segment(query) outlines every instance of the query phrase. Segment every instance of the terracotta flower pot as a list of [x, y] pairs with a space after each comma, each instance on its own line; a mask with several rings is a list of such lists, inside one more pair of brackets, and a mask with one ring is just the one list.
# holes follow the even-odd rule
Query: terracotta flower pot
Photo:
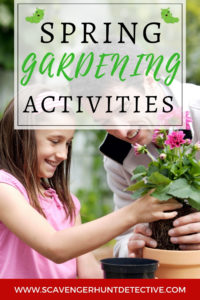
[[173, 279], [177, 278], [182, 279], [186, 278], [199, 279], [200, 277], [200, 250], [190, 251], [162, 250], [145, 247], [143, 251], [143, 258], [155, 259], [159, 261], [159, 268], [157, 269], [156, 276], [159, 278], [164, 278]]

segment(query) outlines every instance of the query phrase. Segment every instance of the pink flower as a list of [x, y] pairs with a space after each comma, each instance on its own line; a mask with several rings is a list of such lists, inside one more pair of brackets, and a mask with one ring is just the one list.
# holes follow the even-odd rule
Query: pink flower
[[156, 129], [155, 129], [153, 134], [152, 141], [154, 143], [156, 143], [156, 138], [157, 140], [158, 135], [160, 135], [160, 130]]
[[152, 142], [158, 146], [160, 147], [164, 146], [164, 134], [159, 130], [154, 130], [154, 133], [152, 138]]
[[164, 147], [164, 144], [166, 137], [168, 131], [165, 129], [155, 129], [153, 134], [152, 141], [155, 144], [159, 147], [161, 148]]
[[159, 156], [161, 160], [165, 160], [167, 156], [165, 153], [161, 153], [160, 156]]
[[167, 137], [167, 141], [166, 139], [165, 144], [170, 146], [170, 149], [176, 148], [182, 146], [180, 145], [185, 144], [185, 142], [184, 138], [185, 134], [184, 135], [183, 131], [174, 131], [169, 135]]
[[146, 146], [143, 146], [137, 143], [136, 142], [133, 146], [134, 152], [136, 156], [141, 154], [146, 153]]
[[185, 139], [185, 145], [190, 145], [192, 141], [190, 140], [192, 139]]
[[192, 118], [190, 116], [190, 112], [188, 111], [185, 112], [186, 124], [186, 130], [190, 130], [190, 124], [188, 124], [192, 122]]
[[200, 151], [200, 141], [196, 142], [198, 143], [194, 143], [196, 144], [194, 146], [195, 150]]

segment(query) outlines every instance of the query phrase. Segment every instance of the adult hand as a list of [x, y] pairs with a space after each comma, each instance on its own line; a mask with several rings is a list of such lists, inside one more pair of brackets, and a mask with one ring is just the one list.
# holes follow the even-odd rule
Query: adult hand
[[174, 228], [169, 230], [168, 234], [171, 236], [170, 241], [175, 244], [179, 244], [180, 249], [183, 250], [200, 250], [200, 212], [195, 212], [197, 213], [192, 213], [188, 215], [179, 218], [174, 221], [173, 224]]
[[157, 246], [157, 242], [153, 239], [151, 238], [152, 232], [147, 223], [142, 223], [144, 224], [138, 224], [134, 227], [133, 231], [133, 235], [130, 238], [128, 244], [128, 253], [129, 257], [142, 257], [143, 248], [146, 246], [148, 246], [154, 248]]

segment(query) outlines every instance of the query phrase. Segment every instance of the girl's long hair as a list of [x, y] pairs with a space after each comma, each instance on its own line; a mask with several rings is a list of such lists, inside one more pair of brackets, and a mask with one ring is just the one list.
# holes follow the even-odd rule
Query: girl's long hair
[[69, 144], [67, 160], [59, 164], [52, 178], [48, 179], [42, 179], [39, 183], [37, 173], [38, 173], [37, 154], [37, 148], [35, 134], [34, 130], [14, 130], [14, 100], [12, 100], [7, 107], [0, 122], [0, 169], [2, 169], [9, 173], [19, 180], [25, 188], [29, 197], [31, 205], [40, 213], [44, 216], [46, 216], [40, 205], [38, 198], [38, 193], [41, 183], [45, 188], [50, 187], [54, 189], [63, 205], [66, 213], [66, 216], [73, 220], [75, 213], [75, 207], [70, 192], [69, 185], [71, 154], [72, 146]]

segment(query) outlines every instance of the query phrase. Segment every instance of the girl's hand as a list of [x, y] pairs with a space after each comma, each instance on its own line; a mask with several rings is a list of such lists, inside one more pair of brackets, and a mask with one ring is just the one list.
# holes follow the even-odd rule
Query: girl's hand
[[146, 246], [154, 248], [156, 248], [157, 244], [157, 242], [153, 239], [151, 238], [152, 232], [150, 228], [149, 229], [149, 224], [145, 223], [141, 224], [137, 224], [135, 227], [134, 225], [133, 234], [130, 238], [128, 244], [128, 256], [131, 257], [142, 257], [143, 252], [143, 248]]
[[[151, 222], [162, 219], [169, 219], [173, 218], [177, 215], [177, 211], [172, 211], [182, 207], [182, 204], [178, 202], [174, 199], [171, 199], [167, 201], [160, 201], [154, 197], [153, 197], [149, 195], [153, 192], [149, 190], [149, 193], [142, 197], [136, 200], [133, 204], [137, 213], [136, 220], [137, 218], [137, 223], [146, 223]], [[169, 212], [164, 212], [166, 211], [171, 211]]]

